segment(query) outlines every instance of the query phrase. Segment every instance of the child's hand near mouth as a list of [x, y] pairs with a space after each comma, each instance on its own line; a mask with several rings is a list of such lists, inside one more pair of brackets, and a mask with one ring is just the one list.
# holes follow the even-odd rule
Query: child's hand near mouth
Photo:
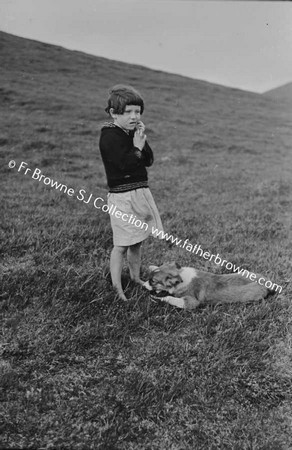
[[138, 149], [142, 151], [145, 145], [146, 140], [146, 136], [142, 131], [138, 130], [137, 130], [134, 135], [133, 142], [134, 146], [138, 148]]
[[133, 138], [133, 142], [134, 146], [138, 148], [142, 151], [144, 147], [147, 136], [144, 133], [145, 129], [145, 125], [140, 121], [139, 121]]
[[137, 124], [136, 130], [138, 131], [142, 131], [142, 135], [145, 131], [145, 126], [143, 122], [142, 121], [138, 121]]

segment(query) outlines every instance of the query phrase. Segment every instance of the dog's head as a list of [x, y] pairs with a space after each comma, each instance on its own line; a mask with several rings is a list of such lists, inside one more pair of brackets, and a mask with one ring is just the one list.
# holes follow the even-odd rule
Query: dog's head
[[150, 274], [149, 279], [144, 285], [148, 290], [157, 292], [158, 293], [162, 291], [166, 291], [173, 294], [174, 289], [178, 284], [182, 282], [182, 277], [181, 279], [180, 272], [181, 266], [174, 262], [170, 263], [166, 263], [159, 267], [155, 266], [149, 266]]

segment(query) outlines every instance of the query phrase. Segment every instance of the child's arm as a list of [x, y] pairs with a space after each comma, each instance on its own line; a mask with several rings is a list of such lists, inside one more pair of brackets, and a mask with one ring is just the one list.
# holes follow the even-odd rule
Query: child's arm
[[148, 167], [152, 165], [154, 161], [153, 153], [151, 148], [146, 140], [146, 135], [144, 134], [145, 128], [145, 126], [142, 121], [138, 121], [138, 127], [134, 135], [134, 139], [133, 140], [134, 146], [139, 148], [141, 151], [145, 166]]
[[122, 172], [126, 172], [134, 170], [146, 165], [145, 162], [144, 150], [141, 151], [133, 145], [130, 149], [125, 142], [121, 142], [121, 139], [117, 136], [113, 134], [108, 134], [100, 138], [100, 149], [103, 159], [114, 166]]

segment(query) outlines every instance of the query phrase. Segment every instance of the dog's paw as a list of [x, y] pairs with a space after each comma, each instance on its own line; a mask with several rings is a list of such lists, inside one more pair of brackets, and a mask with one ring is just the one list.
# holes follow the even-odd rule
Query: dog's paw
[[149, 291], [152, 291], [152, 287], [150, 286], [149, 281], [147, 281], [143, 283], [142, 286]]
[[162, 291], [158, 293], [154, 292], [150, 294], [150, 299], [155, 302], [160, 301], [164, 301], [164, 299], [170, 294], [166, 291]]

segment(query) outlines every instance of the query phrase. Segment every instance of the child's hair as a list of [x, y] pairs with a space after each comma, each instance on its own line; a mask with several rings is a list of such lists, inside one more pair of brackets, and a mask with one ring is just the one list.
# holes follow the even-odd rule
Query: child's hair
[[138, 91], [131, 86], [121, 85], [123, 84], [119, 84], [114, 86], [109, 90], [108, 105], [104, 110], [109, 114], [112, 107], [114, 114], [123, 114], [127, 105], [136, 105], [141, 107], [141, 115], [144, 110], [144, 103], [143, 99]]

